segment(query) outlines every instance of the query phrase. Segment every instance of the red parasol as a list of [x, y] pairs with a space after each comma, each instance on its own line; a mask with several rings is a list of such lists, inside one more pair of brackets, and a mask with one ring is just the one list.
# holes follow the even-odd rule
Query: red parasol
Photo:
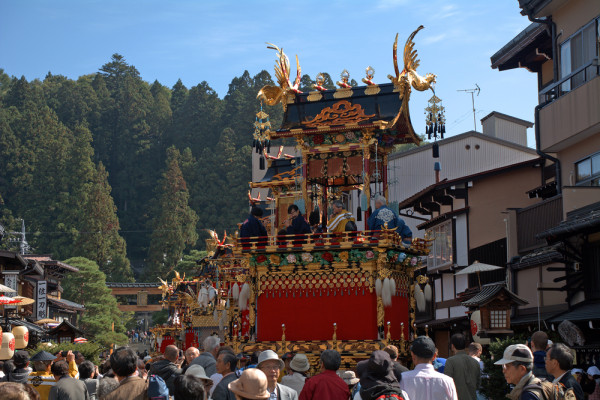
[[12, 304], [20, 303], [22, 301], [19, 299], [15, 299], [7, 296], [1, 295], [0, 296], [0, 303], [1, 305]]

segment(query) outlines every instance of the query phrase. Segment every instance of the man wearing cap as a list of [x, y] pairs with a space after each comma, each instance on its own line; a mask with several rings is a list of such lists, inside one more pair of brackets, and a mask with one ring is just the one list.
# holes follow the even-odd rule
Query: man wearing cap
[[590, 366], [587, 370], [586, 372], [589, 378], [595, 381], [595, 389], [592, 393], [588, 398], [588, 400], [600, 400], [600, 370], [598, 367], [594, 366]]
[[539, 400], [543, 399], [540, 383], [540, 379], [536, 377], [532, 372], [533, 366], [533, 355], [530, 349], [526, 345], [520, 344], [515, 344], [507, 347], [504, 351], [503, 358], [493, 364], [497, 365], [501, 365], [504, 376], [508, 384], [515, 385], [513, 389], [507, 396], [512, 400]]
[[349, 398], [350, 392], [347, 384], [338, 376], [336, 372], [339, 368], [341, 364], [341, 356], [337, 351], [329, 349], [321, 352], [320, 363], [321, 373], [317, 374], [306, 381], [300, 396], [300, 400], [319, 400], [323, 399], [334, 400], [344, 400]]
[[51, 387], [54, 386], [55, 382], [54, 378], [51, 372], [51, 365], [56, 357], [50, 353], [45, 351], [41, 351], [31, 357], [30, 361], [33, 365], [36, 372], [29, 373], [27, 384], [39, 393], [41, 400], [47, 400], [48, 398]]
[[457, 395], [460, 400], [477, 400], [477, 395], [476, 393], [479, 388], [481, 379], [481, 371], [479, 363], [473, 358], [466, 353], [466, 339], [464, 335], [460, 333], [456, 333], [450, 337], [451, 349], [454, 355], [448, 358], [445, 365], [444, 374], [453, 378], [457, 391]]
[[270, 395], [269, 400], [298, 400], [298, 394], [294, 389], [277, 383], [277, 381], [281, 371], [285, 366], [284, 362], [277, 355], [273, 350], [266, 350], [261, 352], [259, 356], [257, 368], [265, 374], [267, 378], [267, 389]]
[[297, 354], [290, 360], [289, 367], [291, 371], [291, 374], [286, 375], [281, 379], [281, 384], [291, 388], [295, 390], [299, 394], [300, 394], [304, 386], [306, 379], [306, 372], [310, 369], [310, 365], [307, 357], [303, 354]]
[[409, 371], [402, 373], [402, 380], [399, 385], [407, 394], [411, 400], [427, 400], [431, 399], [442, 400], [458, 400], [455, 384], [452, 378], [436, 371], [433, 366], [432, 362], [436, 354], [436, 348], [434, 342], [428, 336], [419, 336], [413, 342], [410, 349], [413, 362], [415, 366], [414, 370]]
[[566, 388], [572, 388], [577, 400], [584, 400], [584, 394], [580, 385], [571, 373], [571, 370], [573, 362], [573, 356], [569, 348], [565, 345], [561, 343], [555, 343], [547, 352], [545, 363], [546, 369], [549, 374], [556, 377], [553, 381], [554, 384], [560, 384]]
[[24, 350], [18, 350], [13, 356], [13, 362], [16, 368], [11, 372], [9, 374], [8, 381], [22, 383], [27, 384], [28, 376], [32, 370], [28, 368], [29, 362], [29, 353]]

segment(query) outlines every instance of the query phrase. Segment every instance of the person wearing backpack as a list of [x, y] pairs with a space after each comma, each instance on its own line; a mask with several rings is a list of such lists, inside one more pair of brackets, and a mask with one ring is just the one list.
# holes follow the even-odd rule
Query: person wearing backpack
[[515, 385], [513, 389], [507, 396], [510, 400], [545, 400], [542, 394], [541, 381], [532, 373], [533, 365], [533, 355], [530, 349], [526, 345], [520, 344], [515, 344], [507, 347], [504, 352], [503, 358], [494, 363], [496, 365], [501, 365], [504, 376], [508, 384]]
[[148, 397], [148, 382], [137, 375], [137, 355], [130, 347], [119, 347], [110, 357], [110, 364], [117, 380], [119, 383], [119, 387], [107, 395], [103, 400], [146, 400]]
[[553, 381], [554, 384], [559, 384], [563, 386], [567, 389], [572, 388], [577, 400], [584, 400], [584, 394], [580, 385], [571, 373], [573, 361], [573, 356], [569, 348], [565, 345], [561, 343], [554, 343], [546, 353], [545, 364], [547, 372], [556, 378]]

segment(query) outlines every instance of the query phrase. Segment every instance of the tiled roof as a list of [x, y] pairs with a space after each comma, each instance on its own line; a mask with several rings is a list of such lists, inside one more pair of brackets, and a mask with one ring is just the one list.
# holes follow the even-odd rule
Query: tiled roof
[[577, 321], [586, 321], [600, 319], [600, 302], [590, 302], [574, 306], [572, 310], [557, 315], [549, 319], [548, 322], [560, 322], [564, 320]]
[[500, 292], [504, 290], [512, 300], [516, 303], [520, 305], [528, 304], [528, 302], [510, 291], [506, 287], [503, 283], [500, 284], [496, 283], [494, 284], [484, 285], [481, 290], [477, 295], [466, 301], [461, 303], [463, 306], [470, 307], [474, 307], [486, 304], [490, 301]]

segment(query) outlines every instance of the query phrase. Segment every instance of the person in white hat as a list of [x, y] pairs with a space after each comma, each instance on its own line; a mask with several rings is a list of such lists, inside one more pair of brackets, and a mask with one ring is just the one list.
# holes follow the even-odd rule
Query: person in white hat
[[266, 375], [268, 386], [267, 388], [270, 395], [269, 399], [278, 400], [298, 400], [298, 393], [293, 389], [277, 383], [281, 370], [284, 368], [285, 364], [277, 355], [273, 350], [265, 350], [259, 355], [257, 368], [261, 370]]
[[194, 376], [202, 381], [206, 394], [208, 394], [214, 383], [206, 374], [204, 368], [199, 365], [195, 364], [188, 367], [184, 375], [190, 375]]
[[307, 378], [307, 372], [310, 368], [310, 364], [306, 355], [302, 354], [296, 354], [292, 359], [289, 364], [292, 374], [287, 375], [282, 378], [281, 384], [289, 387], [293, 389], [300, 395], [301, 392]]
[[600, 400], [600, 370], [598, 367], [594, 366], [590, 366], [587, 370], [586, 372], [589, 378], [595, 381], [595, 388], [591, 395], [590, 395], [588, 399], [591, 400]]
[[512, 400], [539, 400], [543, 398], [540, 383], [540, 379], [535, 377], [532, 372], [533, 366], [533, 355], [529, 347], [523, 344], [515, 344], [507, 347], [504, 352], [503, 358], [493, 364], [502, 365], [502, 370], [507, 383], [515, 385], [513, 389], [507, 396]]

